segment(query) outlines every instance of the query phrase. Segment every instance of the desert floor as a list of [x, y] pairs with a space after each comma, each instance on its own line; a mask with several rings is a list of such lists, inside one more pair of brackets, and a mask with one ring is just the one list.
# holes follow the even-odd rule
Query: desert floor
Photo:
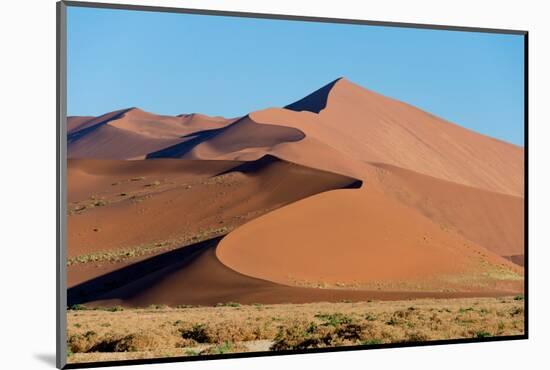
[[68, 312], [68, 362], [73, 363], [182, 356], [192, 356], [244, 352], [273, 351], [357, 345], [369, 345], [466, 338], [520, 335], [524, 334], [524, 305], [523, 296], [495, 298], [421, 299], [412, 300], [265, 305], [259, 304], [249, 305], [227, 302], [212, 306], [191, 306], [169, 307], [163, 305], [137, 309], [114, 307], [90, 309], [84, 306], [78, 306]]

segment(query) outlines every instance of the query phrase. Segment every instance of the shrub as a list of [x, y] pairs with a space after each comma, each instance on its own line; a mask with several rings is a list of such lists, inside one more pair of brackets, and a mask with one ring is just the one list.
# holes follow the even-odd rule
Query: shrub
[[179, 329], [183, 339], [191, 339], [199, 343], [212, 343], [213, 341], [212, 336], [205, 324], [196, 324], [190, 329]]
[[488, 332], [484, 331], [479, 331], [475, 333], [475, 337], [478, 338], [484, 338], [489, 337], [492, 335]]
[[218, 303], [214, 306], [219, 307], [240, 307], [240, 304], [236, 302], [227, 302], [225, 303]]
[[306, 324], [296, 323], [286, 327], [281, 327], [275, 338], [274, 342], [270, 348], [270, 349], [275, 351], [286, 350], [300, 350], [310, 348], [318, 348], [321, 344], [321, 338], [305, 328], [313, 328], [314, 323]]
[[362, 341], [361, 344], [364, 345], [373, 345], [382, 344], [382, 341], [378, 339], [367, 339], [369, 340]]
[[121, 306], [115, 306], [111, 307], [105, 308], [106, 311], [111, 312], [119, 312], [124, 310], [125, 309]]
[[248, 350], [245, 346], [236, 344], [230, 341], [226, 341], [221, 344], [209, 347], [198, 354], [203, 355], [212, 355], [229, 353], [236, 352], [244, 352]]
[[414, 342], [420, 342], [427, 341], [429, 338], [427, 334], [420, 332], [416, 331], [414, 332], [410, 332], [406, 334], [407, 340], [407, 341]]
[[81, 304], [75, 304], [71, 306], [70, 305], [69, 310], [86, 310], [88, 309], [85, 305]]
[[341, 313], [325, 314], [323, 314], [319, 313], [321, 314], [316, 314], [315, 317], [319, 319], [324, 321], [324, 325], [334, 326], [335, 327], [342, 324], [350, 324], [353, 322], [352, 318]]

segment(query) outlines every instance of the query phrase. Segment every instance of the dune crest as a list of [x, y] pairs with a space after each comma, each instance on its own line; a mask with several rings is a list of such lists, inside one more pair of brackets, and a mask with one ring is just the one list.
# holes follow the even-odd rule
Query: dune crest
[[217, 129], [233, 122], [235, 120], [218, 117], [211, 117], [196, 114], [173, 116], [156, 115], [137, 108], [131, 108], [113, 112], [97, 117], [68, 117], [68, 158], [131, 159], [145, 158], [147, 154], [185, 141], [187, 136], [205, 130]]
[[[524, 152], [523, 148], [471, 131], [407, 104], [366, 89], [344, 78], [340, 78], [296, 103], [303, 110], [315, 112], [319, 109], [319, 90], [325, 99], [325, 107], [318, 112], [318, 126], [328, 127], [338, 131], [339, 135], [327, 142], [333, 147], [362, 161], [385, 163], [446, 180], [487, 190], [519, 196], [523, 196], [523, 173]], [[277, 124], [285, 124], [285, 120], [278, 120]], [[312, 125], [311, 131], [318, 129]]]
[[437, 290], [444, 287], [462, 291], [474, 290], [485, 284], [498, 284], [498, 279], [485, 279], [485, 276], [500, 274], [521, 277], [522, 268], [470, 241], [447, 232], [410, 208], [404, 206], [373, 189], [333, 190], [307, 198], [264, 215], [236, 229], [222, 240], [217, 249], [217, 255], [222, 263], [243, 274], [287, 285], [346, 287], [350, 288], [373, 289], [379, 286], [386, 290]]

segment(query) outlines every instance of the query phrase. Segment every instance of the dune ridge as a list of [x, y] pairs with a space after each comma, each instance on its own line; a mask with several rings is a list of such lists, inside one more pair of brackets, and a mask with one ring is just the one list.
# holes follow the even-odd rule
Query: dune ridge
[[231, 119], [192, 114], [165, 117], [133, 108], [111, 112], [98, 117], [70, 117], [68, 122], [69, 254], [72, 264], [68, 266], [70, 302], [77, 303], [139, 305], [156, 304], [212, 304], [220, 302], [271, 303], [433, 297], [495, 296], [523, 293], [524, 235], [523, 148], [468, 130], [407, 104], [366, 89], [340, 77], [307, 96], [282, 108], [268, 108]]
[[244, 275], [223, 265], [216, 256], [216, 246], [221, 238], [215, 238], [196, 245], [175, 250], [132, 264], [125, 264], [112, 272], [105, 269], [105, 274], [72, 286], [68, 289], [68, 305], [85, 304], [91, 307], [121, 305], [129, 307], [144, 307], [161, 302], [171, 306], [188, 304], [193, 305], [211, 305], [230, 302], [239, 302], [243, 304], [302, 303], [319, 302], [365, 301], [373, 299], [384, 300], [427, 298], [447, 298], [510, 295], [510, 290], [463, 291], [459, 292], [431, 291], [403, 291], [324, 289], [290, 286], [279, 284], [273, 282]]
[[70, 160], [68, 175], [69, 191], [69, 210], [74, 213], [68, 217], [68, 253], [69, 257], [172, 240], [177, 243], [179, 238], [190, 237], [222, 228], [233, 228], [258, 215], [311, 195], [328, 190], [361, 186], [361, 182], [354, 178], [308, 168], [267, 156], [253, 162], [164, 159], [132, 161]]
[[136, 108], [130, 108], [109, 113], [96, 118], [88, 119], [84, 117], [68, 117], [68, 158], [128, 159], [144, 158], [147, 154], [185, 141], [188, 136], [201, 131], [221, 128], [235, 120], [218, 117], [210, 117], [198, 114], [171, 116], [156, 115]]
[[288, 285], [356, 287], [366, 289], [381, 286], [386, 290], [410, 290], [413, 285], [425, 290], [437, 290], [442, 287], [452, 288], [459, 291], [469, 290], [487, 283], [482, 275], [489, 271], [502, 275], [521, 276], [522, 268], [476, 244], [457, 235], [450, 234], [414, 210], [401, 204], [372, 188], [356, 190], [336, 190], [322, 193], [299, 201], [259, 217], [236, 229], [221, 241], [216, 251], [219, 260], [230, 268], [247, 275]]

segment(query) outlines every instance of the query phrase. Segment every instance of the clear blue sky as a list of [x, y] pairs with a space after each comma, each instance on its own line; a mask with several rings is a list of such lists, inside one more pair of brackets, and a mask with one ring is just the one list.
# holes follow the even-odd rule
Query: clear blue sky
[[304, 22], [68, 7], [68, 115], [97, 115], [118, 109], [135, 106], [160, 114], [200, 113], [233, 117], [264, 108], [289, 104], [340, 76], [372, 90], [401, 100], [468, 128], [522, 146], [524, 138], [523, 63], [523, 36]]

